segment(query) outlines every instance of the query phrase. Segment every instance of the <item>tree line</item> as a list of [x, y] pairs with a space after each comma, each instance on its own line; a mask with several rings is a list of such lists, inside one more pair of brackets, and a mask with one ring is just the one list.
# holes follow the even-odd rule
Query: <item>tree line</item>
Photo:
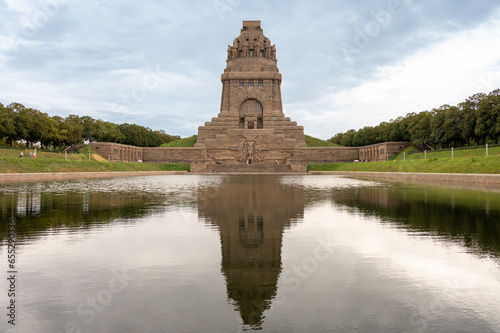
[[358, 130], [352, 129], [344, 133], [338, 133], [327, 141], [345, 146], [362, 146], [391, 141], [405, 141], [410, 142], [414, 145], [423, 149], [432, 148], [432, 149], [457, 147], [493, 143], [497, 144], [500, 136], [500, 88], [487, 94], [479, 93], [472, 96], [455, 106], [445, 105], [431, 110], [408, 114], [372, 127], [368, 126]]
[[87, 141], [94, 142], [111, 142], [144, 147], [158, 147], [162, 144], [180, 139], [180, 137], [168, 135], [162, 130], [156, 130], [133, 124], [117, 124], [85, 116], [70, 115], [65, 118], [58, 116], [51, 116], [38, 110], [26, 107], [18, 103], [12, 103], [6, 106], [0, 103], [0, 140], [9, 145], [14, 145], [19, 141], [25, 141], [28, 147], [36, 143], [40, 143], [42, 147], [55, 149]]

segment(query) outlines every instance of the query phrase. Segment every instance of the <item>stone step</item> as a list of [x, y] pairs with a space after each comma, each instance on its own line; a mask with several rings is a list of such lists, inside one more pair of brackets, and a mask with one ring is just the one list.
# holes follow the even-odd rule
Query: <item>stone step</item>
[[211, 164], [206, 167], [207, 172], [215, 171], [217, 173], [281, 173], [288, 173], [292, 172], [290, 165], [282, 164]]

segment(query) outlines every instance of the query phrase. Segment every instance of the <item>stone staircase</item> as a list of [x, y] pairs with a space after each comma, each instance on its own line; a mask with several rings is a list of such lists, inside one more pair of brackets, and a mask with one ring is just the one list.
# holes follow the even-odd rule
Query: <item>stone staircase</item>
[[291, 173], [292, 171], [290, 165], [282, 164], [211, 164], [207, 166], [206, 171], [207, 172], [215, 171], [217, 173]]

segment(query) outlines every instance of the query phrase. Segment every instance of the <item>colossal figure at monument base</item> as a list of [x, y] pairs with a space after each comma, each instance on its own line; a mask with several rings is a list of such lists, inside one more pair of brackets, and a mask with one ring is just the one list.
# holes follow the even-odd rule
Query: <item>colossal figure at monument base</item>
[[284, 115], [281, 94], [282, 77], [278, 70], [276, 48], [263, 33], [260, 21], [243, 21], [243, 27], [240, 34], [227, 49], [227, 65], [221, 77], [222, 85], [222, 96], [219, 114], [198, 128], [198, 137], [195, 146], [191, 148], [142, 148], [110, 143], [90, 143], [100, 154], [111, 161], [139, 161], [154, 163], [189, 163], [193, 172], [223, 171], [228, 172], [306, 172], [308, 163], [344, 163], [356, 160], [375, 161], [382, 161], [398, 153], [409, 145], [405, 142], [390, 142], [363, 147], [329, 147], [317, 148], [307, 147], [304, 136], [304, 128]]

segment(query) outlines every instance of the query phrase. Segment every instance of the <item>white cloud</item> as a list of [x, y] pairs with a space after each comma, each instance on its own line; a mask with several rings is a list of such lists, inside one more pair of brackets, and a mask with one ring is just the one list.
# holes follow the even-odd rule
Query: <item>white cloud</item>
[[[479, 6], [464, 2], [444, 1], [436, 6], [418, 2], [418, 7], [410, 6], [414, 1], [405, 1], [409, 5], [355, 58], [355, 65], [347, 64], [338, 47], [342, 42], [352, 41], [355, 27], [374, 19], [370, 12], [387, 7], [387, 0], [330, 3], [314, 0], [307, 3], [296, 1], [278, 1], [271, 3], [241, 2], [220, 18], [210, 2], [195, 1], [189, 2], [146, 0], [139, 5], [130, 1], [115, 2], [90, 0], [86, 2], [9, 0], [1, 4], [0, 19], [7, 23], [0, 27], [0, 101], [5, 104], [19, 102], [51, 114], [76, 114], [102, 118], [114, 122], [132, 122], [184, 136], [195, 134], [198, 127], [219, 113], [221, 88], [220, 76], [225, 66], [226, 46], [237, 36], [243, 19], [261, 19], [265, 34], [277, 45], [280, 71], [283, 75], [283, 100], [285, 114], [305, 127], [306, 133], [326, 139], [339, 132], [376, 124], [407, 113], [459, 102], [477, 91], [489, 91], [498, 87], [498, 22], [490, 22], [477, 27], [478, 22], [487, 22], [497, 4], [491, 0], [487, 0]], [[115, 100], [141, 86], [148, 67], [160, 67], [163, 80], [156, 88], [148, 91], [147, 98], [125, 114], [117, 114], [113, 106]], [[28, 39], [22, 36], [23, 21], [43, 10], [43, 5], [54, 2], [62, 4], [56, 14], [47, 14], [50, 20], [39, 26], [36, 35]], [[178, 125], [180, 117], [185, 119], [182, 128]]]
[[379, 66], [374, 78], [364, 81], [359, 85], [350, 89], [330, 94], [320, 104], [326, 104], [343, 118], [337, 120], [345, 124], [343, 131], [353, 128], [357, 129], [363, 126], [376, 125], [381, 122], [396, 118], [410, 112], [418, 112], [438, 107], [444, 104], [455, 105], [474, 93], [481, 92], [488, 92], [500, 85], [500, 20], [495, 20], [470, 31], [464, 31], [451, 35], [443, 41], [424, 48], [407, 58], [394, 65]]

